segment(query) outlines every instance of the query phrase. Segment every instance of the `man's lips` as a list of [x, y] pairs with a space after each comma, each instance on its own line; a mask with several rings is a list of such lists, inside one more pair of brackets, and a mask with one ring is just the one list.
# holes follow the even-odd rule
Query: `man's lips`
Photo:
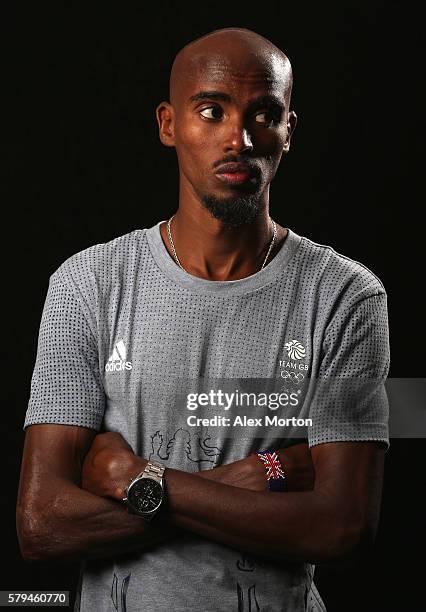
[[216, 175], [220, 180], [224, 182], [233, 184], [242, 183], [249, 181], [251, 177], [249, 173], [217, 173]]
[[218, 178], [222, 181], [228, 183], [234, 184], [247, 182], [255, 176], [254, 169], [246, 164], [241, 163], [231, 162], [222, 165], [217, 169], [215, 173]]

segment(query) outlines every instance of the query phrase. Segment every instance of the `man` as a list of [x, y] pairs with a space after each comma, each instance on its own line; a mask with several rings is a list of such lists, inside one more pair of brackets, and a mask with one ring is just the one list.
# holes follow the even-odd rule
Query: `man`
[[[366, 267], [275, 223], [269, 216], [269, 187], [283, 155], [288, 153], [297, 115], [289, 110], [293, 74], [287, 57], [265, 38], [245, 29], [230, 28], [210, 33], [186, 46], [175, 58], [170, 79], [170, 100], [156, 107], [161, 142], [176, 149], [180, 174], [178, 211], [169, 220], [89, 248], [71, 257], [52, 275], [41, 324], [36, 364], [25, 425], [27, 429], [17, 513], [18, 536], [26, 559], [84, 559], [77, 609], [245, 611], [252, 610], [325, 610], [312, 580], [314, 562], [338, 561], [366, 551], [374, 538], [379, 512], [384, 453], [388, 443], [386, 398], [382, 384], [389, 366], [386, 295], [381, 283]], [[294, 424], [266, 427], [261, 419], [238, 435], [236, 426], [217, 428], [187, 418], [194, 407], [225, 413], [218, 394], [231, 381], [234, 405], [245, 383], [260, 396], [259, 380], [278, 382], [287, 402], [279, 416], [311, 417], [312, 423], [304, 437]], [[217, 381], [214, 395], [197, 393]], [[286, 473], [287, 489], [273, 490]], [[293, 443], [303, 436], [310, 445]], [[311, 481], [311, 459], [315, 475], [314, 487]]]

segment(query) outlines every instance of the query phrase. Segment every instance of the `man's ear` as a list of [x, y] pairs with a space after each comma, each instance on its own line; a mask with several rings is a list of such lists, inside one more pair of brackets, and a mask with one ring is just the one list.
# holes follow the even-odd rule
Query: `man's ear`
[[295, 112], [294, 111], [290, 111], [288, 115], [287, 124], [287, 135], [283, 149], [283, 153], [288, 153], [290, 146], [290, 140], [296, 126], [297, 122], [297, 116]]
[[167, 101], [163, 101], [157, 106], [156, 111], [156, 116], [159, 127], [159, 136], [162, 143], [166, 146], [172, 147], [175, 145], [174, 136], [174, 110], [171, 104]]

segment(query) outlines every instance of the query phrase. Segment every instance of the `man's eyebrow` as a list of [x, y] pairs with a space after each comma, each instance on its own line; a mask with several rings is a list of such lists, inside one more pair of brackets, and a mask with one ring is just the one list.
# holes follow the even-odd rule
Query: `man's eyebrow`
[[276, 96], [272, 94], [268, 94], [255, 99], [250, 102], [249, 106], [250, 110], [255, 110], [259, 108], [274, 108], [278, 109], [282, 111], [285, 109], [285, 104], [283, 100]]
[[[272, 94], [267, 94], [251, 101], [249, 105], [249, 110], [255, 110], [264, 107], [274, 107], [284, 111], [285, 107], [285, 103], [278, 97]], [[228, 94], [218, 91], [200, 91], [189, 98], [189, 102], [196, 102], [206, 100], [214, 100], [228, 102], [232, 102], [232, 97]]]
[[207, 99], [211, 99], [229, 102], [232, 101], [231, 96], [223, 92], [217, 91], [200, 91], [189, 98], [190, 101], [193, 102], [201, 101]]

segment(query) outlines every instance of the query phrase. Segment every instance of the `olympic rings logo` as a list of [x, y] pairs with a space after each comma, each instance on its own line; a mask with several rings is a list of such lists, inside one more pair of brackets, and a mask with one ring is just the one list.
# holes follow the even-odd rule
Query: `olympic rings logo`
[[298, 384], [304, 379], [304, 375], [300, 372], [289, 371], [283, 370], [280, 374], [283, 379], [289, 379], [295, 382]]

